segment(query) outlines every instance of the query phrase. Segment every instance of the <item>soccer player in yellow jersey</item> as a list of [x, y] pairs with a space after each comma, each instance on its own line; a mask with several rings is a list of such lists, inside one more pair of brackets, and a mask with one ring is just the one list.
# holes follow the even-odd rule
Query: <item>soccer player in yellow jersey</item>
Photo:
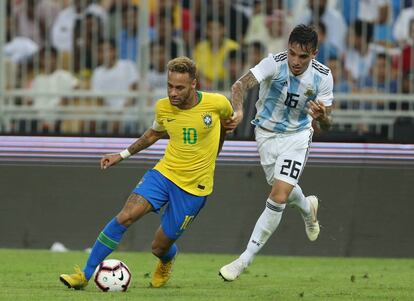
[[156, 104], [154, 124], [144, 134], [126, 149], [119, 153], [105, 155], [101, 160], [101, 169], [106, 169], [150, 146], [168, 133], [169, 141], [164, 156], [153, 169], [147, 171], [127, 200], [121, 211], [107, 224], [99, 235], [95, 243], [83, 270], [75, 266], [75, 274], [61, 274], [60, 279], [68, 288], [82, 289], [87, 285], [96, 268], [118, 245], [124, 233], [130, 225], [151, 211], [158, 212], [163, 206], [167, 205], [161, 218], [161, 224], [157, 230], [152, 245], [152, 252], [159, 260], [151, 281], [151, 287], [161, 287], [170, 279], [172, 265], [178, 249], [175, 242], [189, 226], [204, 205], [208, 195], [212, 192], [215, 161], [219, 151], [221, 120], [229, 119], [234, 112], [228, 98], [219, 94], [196, 91], [196, 67], [193, 61], [186, 57], [180, 57], [169, 61], [168, 66], [168, 98], [159, 99]]

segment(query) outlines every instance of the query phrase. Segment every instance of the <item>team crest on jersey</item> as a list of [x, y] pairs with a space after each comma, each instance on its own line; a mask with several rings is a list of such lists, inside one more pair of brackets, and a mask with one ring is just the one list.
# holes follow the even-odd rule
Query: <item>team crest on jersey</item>
[[316, 95], [316, 92], [313, 87], [309, 85], [306, 90], [304, 94], [307, 97], [311, 97]]
[[209, 112], [205, 112], [207, 113], [203, 113], [202, 116], [205, 127], [206, 128], [210, 128], [212, 125], [212, 114]]

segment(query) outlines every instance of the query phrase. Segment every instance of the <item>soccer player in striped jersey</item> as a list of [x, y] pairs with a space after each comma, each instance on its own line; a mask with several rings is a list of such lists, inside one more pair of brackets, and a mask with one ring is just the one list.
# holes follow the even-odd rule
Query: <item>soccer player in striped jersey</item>
[[260, 83], [259, 98], [256, 104], [257, 112], [256, 116], [252, 123], [255, 127], [255, 135], [263, 169], [265, 173], [267, 182], [271, 185], [271, 191], [266, 201], [265, 209], [257, 221], [246, 249], [237, 259], [221, 268], [219, 273], [226, 281], [233, 281], [251, 264], [254, 258], [278, 226], [287, 203], [298, 208], [304, 220], [306, 233], [310, 241], [315, 241], [318, 237], [320, 230], [319, 223], [317, 219], [318, 201], [316, 196], [305, 197], [298, 183], [299, 178], [306, 163], [313, 132], [312, 121], [316, 121], [322, 130], [328, 130], [331, 125], [331, 107], [333, 99], [333, 81], [331, 71], [316, 60], [318, 37], [316, 31], [311, 27], [303, 25], [298, 25], [291, 31], [287, 51], [274, 55], [270, 54], [232, 85], [232, 102], [236, 113], [226, 126], [231, 129], [236, 127], [243, 117], [242, 105], [244, 92]]
[[97, 266], [111, 253], [115, 250], [129, 226], [150, 212], [159, 212], [161, 208], [165, 207], [161, 220], [161, 224], [156, 232], [152, 245], [152, 252], [159, 260], [151, 281], [151, 286], [157, 288], [166, 284], [170, 277], [173, 262], [177, 252], [176, 241], [190, 225], [199, 213], [213, 189], [213, 179], [216, 159], [219, 151], [222, 129], [221, 121], [230, 118], [233, 113], [233, 109], [229, 100], [220, 94], [197, 91], [196, 68], [195, 63], [187, 57], [180, 57], [168, 62], [168, 97], [156, 101], [154, 125], [125, 150], [119, 153], [105, 155], [101, 161], [101, 169], [106, 169], [150, 146], [168, 133], [169, 139], [164, 156], [153, 169], [147, 171], [127, 200], [122, 210], [104, 228], [97, 238], [83, 270], [75, 266], [75, 274], [61, 274], [60, 279], [68, 288], [82, 289], [87, 285]]

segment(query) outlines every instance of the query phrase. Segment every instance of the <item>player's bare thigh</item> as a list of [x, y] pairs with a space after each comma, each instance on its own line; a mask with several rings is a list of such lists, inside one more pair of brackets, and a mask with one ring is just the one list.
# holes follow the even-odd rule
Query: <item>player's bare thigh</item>
[[117, 219], [119, 223], [127, 227], [143, 216], [154, 209], [152, 206], [145, 198], [138, 194], [132, 193], [128, 198], [124, 206], [117, 216]]

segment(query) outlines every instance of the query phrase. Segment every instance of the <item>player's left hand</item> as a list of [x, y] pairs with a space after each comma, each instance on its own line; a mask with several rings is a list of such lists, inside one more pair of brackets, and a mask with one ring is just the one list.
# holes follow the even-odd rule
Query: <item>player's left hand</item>
[[308, 104], [308, 112], [314, 120], [318, 120], [319, 121], [325, 119], [327, 114], [325, 105], [320, 101], [318, 100], [314, 100], [316, 101], [309, 101]]
[[243, 112], [241, 111], [237, 111], [239, 112], [234, 112], [234, 114], [228, 119], [222, 120], [222, 124], [225, 129], [226, 129], [226, 133], [230, 133], [234, 131], [238, 125], [242, 121], [243, 117]]

